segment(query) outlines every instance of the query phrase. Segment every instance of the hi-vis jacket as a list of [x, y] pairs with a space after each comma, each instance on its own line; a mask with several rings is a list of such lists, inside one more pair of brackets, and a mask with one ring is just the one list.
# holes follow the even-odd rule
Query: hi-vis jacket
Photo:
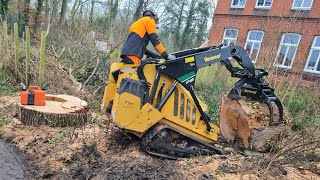
[[122, 49], [121, 53], [121, 57], [126, 56], [133, 60], [134, 64], [140, 63], [140, 58], [141, 60], [146, 50], [146, 48], [149, 42], [150, 41], [158, 52], [160, 53], [162, 57], [167, 58], [168, 55], [160, 41], [157, 34], [156, 28], [156, 24], [155, 20], [147, 16], [145, 16], [134, 22], [130, 28], [129, 34], [127, 40]]

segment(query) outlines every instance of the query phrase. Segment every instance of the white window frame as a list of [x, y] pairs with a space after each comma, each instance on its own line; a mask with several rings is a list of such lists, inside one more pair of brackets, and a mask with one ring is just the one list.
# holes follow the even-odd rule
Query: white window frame
[[[296, 0], [293, 0], [292, 6], [291, 9], [294, 10], [311, 10], [313, 4], [313, 0], [311, 0], [311, 2], [310, 7], [294, 7], [294, 4]], [[301, 4], [302, 6], [305, 0], [302, 0], [302, 4]]]
[[[244, 5], [233, 5], [234, 0], [231, 1], [231, 6], [229, 7], [234, 8], [244, 9], [246, 4], [247, 0], [245, 0], [245, 1]], [[240, 3], [240, 0], [239, 1]]]
[[[315, 36], [314, 40], [312, 44], [312, 47], [311, 47], [307, 61], [305, 65], [304, 71], [307, 72], [315, 73], [320, 74], [320, 69], [319, 71], [315, 70], [313, 70], [307, 69], [312, 53], [313, 50], [319, 50], [320, 52], [320, 46], [315, 46], [316, 41], [317, 37], [320, 41], [320, 36]], [[315, 68], [317, 68], [319, 63], [320, 63], [320, 53], [317, 60], [317, 61], [315, 65]]]
[[[238, 29], [232, 28], [228, 28], [224, 30], [223, 39], [222, 37], [222, 42], [223, 44], [225, 39], [227, 40], [233, 40], [234, 39], [235, 41], [234, 45], [235, 44], [236, 44], [237, 39], [239, 31]], [[233, 38], [227, 38], [229, 37], [225, 38], [226, 33], [227, 30], [236, 30], [237, 34], [235, 38], [236, 39]], [[229, 41], [228, 45], [230, 45], [230, 41]]]
[[[252, 62], [255, 63], [256, 63], [256, 61], [259, 55], [259, 50], [260, 52], [261, 45], [263, 41], [264, 35], [264, 31], [258, 30], [250, 30], [247, 35], [246, 43], [245, 44], [244, 48], [248, 47], [247, 46], [248, 41], [252, 42], [253, 43], [260, 43], [258, 50], [257, 55], [255, 59], [252, 59]], [[253, 40], [249, 40], [250, 34], [252, 32], [260, 32], [262, 33], [262, 37], [261, 41]], [[248, 53], [251, 59], [251, 54], [253, 49], [253, 47], [249, 53], [248, 51]]]
[[[258, 6], [258, 1], [260, 0], [256, 0], [255, 10], [256, 9], [271, 9], [273, 2], [273, 0], [271, 0], [271, 5], [269, 6], [264, 6], [266, 5], [262, 6]], [[267, 1], [264, 1], [264, 5], [266, 2]]]
[[[289, 69], [291, 69], [297, 52], [298, 51], [298, 47], [300, 43], [301, 39], [301, 35], [296, 33], [283, 33], [280, 44], [278, 50], [276, 58], [274, 62], [274, 65], [277, 67]], [[295, 46], [297, 48], [295, 52], [294, 53], [290, 66], [286, 66], [284, 64], [283, 66], [284, 62], [283, 60], [282, 64], [277, 64], [279, 53], [280, 55], [280, 52], [282, 45], [285, 45], [289, 47]], [[288, 35], [286, 34], [291, 34], [298, 35], [299, 37], [299, 39], [297, 45], [287, 44], [289, 43], [283, 43], [285, 35]], [[289, 48], [288, 47], [285, 55], [285, 59], [284, 57], [285, 60], [286, 58], [287, 57]]]

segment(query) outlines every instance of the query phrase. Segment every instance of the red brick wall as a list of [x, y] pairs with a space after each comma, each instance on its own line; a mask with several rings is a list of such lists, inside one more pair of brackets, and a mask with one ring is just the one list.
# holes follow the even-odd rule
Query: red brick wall
[[[300, 76], [296, 76], [302, 72], [303, 72], [313, 40], [316, 35], [320, 36], [320, 0], [313, 0], [313, 5], [310, 11], [303, 11], [303, 13], [291, 10], [293, 0], [273, 0], [271, 10], [255, 10], [255, 6], [256, 0], [247, 0], [244, 9], [230, 9], [231, 0], [219, 0], [217, 6], [213, 22], [209, 37], [209, 45], [216, 45], [221, 43], [225, 29], [230, 28], [234, 28], [239, 30], [236, 44], [241, 46], [245, 45], [246, 40], [249, 30], [261, 30], [265, 32], [257, 61], [257, 66], [269, 67], [270, 69], [274, 69], [273, 63], [276, 57], [283, 32], [296, 33], [301, 35], [300, 43], [291, 69], [285, 69], [281, 70], [283, 75], [283, 81], [290, 81], [301, 78], [299, 83], [303, 85], [320, 87], [320, 74], [303, 73], [306, 75]], [[290, 16], [295, 16], [299, 18], [290, 18]]]
[[[293, 10], [291, 10], [292, 4], [294, 0], [273, 0], [272, 5], [270, 10], [265, 10], [257, 9], [255, 8], [256, 2], [256, 0], [246, 0], [245, 8], [243, 9], [232, 9], [230, 8], [232, 0], [219, 0], [215, 11], [215, 14], [231, 14], [252, 15], [261, 15], [281, 16], [291, 16], [297, 13], [297, 11]], [[313, 2], [312, 7], [310, 11], [304, 11], [299, 13], [299, 16], [315, 18], [319, 18], [320, 16], [320, 1], [318, 0], [313, 0]]]

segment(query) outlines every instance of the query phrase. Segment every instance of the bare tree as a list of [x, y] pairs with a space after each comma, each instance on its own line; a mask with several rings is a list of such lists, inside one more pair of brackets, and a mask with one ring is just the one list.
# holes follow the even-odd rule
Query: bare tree
[[95, 0], [91, 0], [91, 7], [89, 19], [89, 22], [92, 23], [93, 21], [94, 10]]
[[64, 23], [67, 10], [68, 2], [68, 0], [63, 0], [62, 3], [61, 11], [60, 16], [60, 24]]
[[49, 15], [49, 0], [45, 0], [45, 19], [47, 22]]
[[138, 20], [139, 19], [141, 15], [143, 10], [144, 0], [139, 0], [139, 1], [134, 14], [134, 21]]
[[111, 11], [110, 20], [111, 20], [110, 22], [111, 26], [114, 22], [116, 18], [118, 12], [119, 0], [115, 0], [114, 4], [113, 1], [114, 0], [111, 0], [112, 4], [111, 5]]
[[22, 20], [25, 21], [26, 25], [27, 24], [29, 20], [29, 16], [30, 10], [29, 11], [30, 7], [30, 0], [25, 0], [24, 3], [24, 7], [23, 12], [24, 10]]
[[196, 10], [195, 8], [196, 0], [192, 0], [192, 1], [189, 7], [189, 12], [186, 20], [186, 24], [183, 32], [182, 35], [180, 47], [184, 48], [183, 49], [187, 47], [188, 46], [188, 42], [192, 41], [189, 39], [194, 37], [190, 37], [191, 32], [192, 30], [192, 26], [194, 19], [195, 10]]
[[58, 5], [59, 1], [57, 0], [52, 0], [52, 10], [50, 19], [50, 23], [53, 23], [56, 17], [57, 17], [58, 11]]
[[80, 9], [79, 12], [79, 23], [81, 26], [82, 21], [83, 9], [83, 0], [79, 0]]

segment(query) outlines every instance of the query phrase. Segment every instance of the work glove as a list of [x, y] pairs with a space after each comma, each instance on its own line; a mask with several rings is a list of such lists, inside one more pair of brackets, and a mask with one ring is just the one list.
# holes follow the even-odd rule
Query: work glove
[[167, 60], [171, 60], [176, 59], [176, 56], [172, 54], [169, 54], [167, 58], [165, 59]]

